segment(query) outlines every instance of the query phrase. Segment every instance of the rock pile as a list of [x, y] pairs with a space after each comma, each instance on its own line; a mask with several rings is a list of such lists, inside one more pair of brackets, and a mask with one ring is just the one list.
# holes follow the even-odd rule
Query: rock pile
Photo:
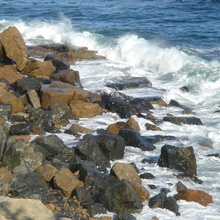
[[[108, 211], [115, 212], [118, 220], [136, 218], [131, 214], [142, 210], [144, 202], [149, 200], [149, 207], [154, 208], [159, 207], [173, 211], [176, 215], [180, 215], [177, 200], [195, 201], [205, 206], [212, 202], [212, 197], [204, 192], [185, 188], [172, 197], [167, 195], [167, 189], [161, 189], [161, 193], [151, 198], [149, 192], [142, 184], [142, 178], [155, 178], [152, 174], [138, 175], [138, 169], [135, 164], [115, 163], [112, 167], [110, 161], [123, 159], [125, 146], [132, 146], [145, 151], [151, 151], [155, 149], [154, 143], [165, 139], [174, 138], [165, 136], [146, 137], [141, 135], [139, 125], [131, 116], [144, 117], [151, 120], [153, 127], [146, 123], [146, 129], [155, 129], [161, 122], [150, 113], [154, 104], [166, 106], [165, 102], [159, 97], [137, 99], [126, 96], [119, 92], [108, 94], [95, 94], [82, 88], [78, 71], [70, 69], [70, 65], [78, 60], [89, 59], [105, 59], [93, 51], [83, 48], [71, 48], [65, 45], [43, 45], [27, 47], [20, 32], [14, 27], [9, 27], [0, 34], [0, 197], [0, 213], [7, 218], [12, 218], [55, 219], [64, 218], [92, 220], [96, 214], [103, 214]], [[192, 147], [179, 148], [168, 145], [162, 147], [158, 165], [179, 171], [183, 175], [196, 179], [196, 160]], [[93, 130], [74, 125], [64, 131], [80, 141], [75, 148], [68, 148], [56, 133], [62, 132], [60, 128], [68, 125], [71, 119], [90, 118], [96, 115], [100, 115], [107, 111], [115, 112], [122, 118], [126, 118], [127, 122], [119, 122], [112, 124], [105, 130], [97, 130], [95, 135]], [[133, 78], [126, 83], [108, 84], [107, 86], [121, 90], [125, 88], [135, 87], [152, 86], [146, 78]], [[183, 123], [201, 125], [201, 120], [194, 117], [179, 117], [168, 116], [163, 119], [176, 124]], [[82, 137], [77, 133], [88, 133]], [[143, 113], [147, 113], [146, 117]]]

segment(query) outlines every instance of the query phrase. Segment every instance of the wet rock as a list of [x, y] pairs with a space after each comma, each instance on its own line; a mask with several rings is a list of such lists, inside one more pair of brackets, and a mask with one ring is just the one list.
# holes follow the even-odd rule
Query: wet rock
[[35, 169], [34, 171], [38, 173], [41, 173], [44, 178], [47, 182], [50, 182], [51, 180], [59, 170], [50, 164], [44, 164], [40, 166]]
[[141, 184], [142, 182], [140, 177], [139, 177], [137, 172], [132, 164], [119, 163], [115, 163], [111, 169], [111, 173], [116, 176], [119, 180], [125, 179], [131, 181], [137, 182]]
[[184, 108], [183, 112], [181, 113], [184, 114], [193, 114], [192, 110], [189, 108]]
[[146, 99], [142, 98], [134, 98], [129, 101], [129, 102], [134, 105], [135, 105], [140, 108], [142, 113], [147, 113], [150, 111], [148, 110], [154, 109], [154, 108], [150, 101]]
[[183, 190], [187, 189], [187, 188], [184, 184], [179, 181], [178, 181], [176, 185], [177, 191], [178, 192], [182, 191]]
[[24, 69], [27, 64], [29, 56], [29, 53], [27, 49], [23, 38], [21, 34], [16, 27], [12, 26], [11, 26], [6, 29], [0, 34], [0, 41], [8, 58], [15, 62], [18, 70], [21, 71]]
[[117, 80], [117, 83], [107, 83], [106, 86], [112, 88], [114, 88], [116, 90], [120, 90], [133, 88], [142, 87], [147, 87], [152, 86], [152, 83], [145, 77], [133, 77], [129, 78], [126, 77], [122, 78], [121, 78]]
[[36, 150], [37, 150], [45, 155], [45, 157], [52, 157], [56, 155], [62, 151], [65, 146], [64, 143], [58, 136], [54, 135], [48, 135], [43, 137], [34, 139], [32, 142], [33, 143], [36, 145]]
[[202, 125], [202, 123], [200, 119], [196, 117], [179, 117], [171, 116], [167, 116], [163, 118], [163, 120], [169, 122], [179, 125], [183, 124], [196, 125]]
[[23, 123], [15, 124], [10, 127], [10, 129], [9, 133], [12, 135], [23, 135], [30, 134], [32, 130], [32, 123], [28, 122], [27, 123]]
[[2, 160], [3, 154], [5, 151], [6, 146], [8, 139], [7, 135], [2, 126], [0, 126], [0, 160]]
[[94, 103], [90, 103], [79, 100], [73, 100], [70, 102], [70, 106], [72, 115], [76, 117], [77, 118], [89, 118], [93, 117], [97, 115], [101, 115], [102, 113], [106, 112], [106, 110], [100, 107], [98, 104]]
[[146, 117], [146, 119], [150, 120], [152, 122], [157, 125], [161, 123], [161, 121], [153, 115], [149, 113], [148, 113]]
[[142, 173], [144, 174], [140, 174], [139, 177], [142, 179], [155, 179], [156, 178], [153, 174], [149, 173]]
[[6, 65], [2, 67], [0, 67], [0, 78], [2, 78], [6, 80], [11, 84], [17, 81], [18, 80], [23, 78], [23, 74], [22, 74], [18, 72], [17, 71], [16, 65]]
[[155, 135], [151, 136], [147, 136], [146, 139], [153, 144], [158, 143], [156, 142], [166, 141], [179, 140], [174, 136], [160, 135]]
[[138, 132], [131, 130], [125, 129], [121, 129], [119, 133], [119, 135], [123, 137], [125, 140], [126, 147], [127, 146], [131, 146], [139, 148], [144, 151], [151, 151], [155, 149], [155, 146], [148, 141], [145, 137], [141, 136]]
[[77, 132], [82, 133], [94, 133], [94, 131], [90, 129], [83, 127], [77, 124], [72, 124], [74, 125], [71, 125], [69, 129], [74, 132], [77, 133]]
[[116, 217], [115, 220], [136, 220], [136, 218], [131, 214], [126, 211], [122, 210], [121, 210]]
[[206, 206], [210, 204], [211, 203], [213, 203], [212, 196], [207, 193], [204, 192], [199, 190], [186, 189], [179, 191], [175, 196], [175, 198], [178, 200], [185, 200], [190, 202], [191, 201], [196, 202], [204, 206]]
[[180, 216], [179, 209], [179, 207], [177, 203], [175, 198], [170, 196], [168, 197], [166, 197], [164, 203], [164, 208], [169, 210], [173, 212], [178, 216]]
[[145, 124], [146, 130], [160, 131], [162, 131], [162, 129], [155, 125], [148, 123]]
[[126, 123], [132, 127], [133, 128], [135, 129], [133, 130], [140, 131], [140, 127], [137, 121], [133, 118], [129, 118]]
[[158, 163], [159, 166], [163, 167], [167, 167], [171, 169], [175, 169], [181, 172], [190, 176], [191, 175], [196, 175], [197, 173], [197, 169], [196, 160], [193, 148], [191, 147], [186, 147], [182, 148], [169, 145], [164, 145], [161, 149], [161, 154]]
[[189, 92], [189, 90], [187, 86], [184, 86], [179, 89], [183, 92]]
[[106, 208], [109, 211], [118, 213], [122, 210], [128, 211], [130, 213], [138, 212], [138, 211], [142, 210], [143, 206], [141, 200], [141, 198], [139, 197], [134, 189], [127, 180], [124, 179], [119, 182], [105, 189], [101, 192], [100, 201]]
[[84, 206], [87, 210], [90, 215], [93, 216], [97, 215], [98, 214], [106, 214], [107, 212], [107, 211], [103, 205], [99, 203], [92, 203], [90, 204], [84, 205]]
[[82, 87], [80, 79], [80, 76], [78, 71], [70, 69], [66, 70], [62, 70], [57, 73], [54, 74], [50, 77], [53, 79], [61, 81], [65, 83], [68, 83], [73, 85]]
[[184, 106], [175, 100], [171, 99], [168, 105], [168, 106], [177, 107], [184, 109], [185, 109], [185, 106]]
[[121, 121], [114, 123], [109, 125], [107, 129], [108, 132], [112, 134], [116, 134], [118, 135], [121, 129], [129, 129], [133, 130], [133, 127], [127, 123], [125, 122], [119, 122]]
[[54, 73], [56, 69], [53, 65], [51, 61], [41, 61], [31, 60], [27, 63], [29, 64], [24, 68], [24, 71], [28, 77], [44, 78], [48, 78]]
[[154, 96], [156, 97], [148, 97], [144, 99], [148, 100], [152, 105], [156, 104], [154, 105], [167, 106], [166, 102], [160, 97]]

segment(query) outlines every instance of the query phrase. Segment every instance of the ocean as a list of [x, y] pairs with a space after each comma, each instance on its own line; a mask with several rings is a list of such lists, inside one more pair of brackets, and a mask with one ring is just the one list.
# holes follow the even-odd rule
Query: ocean
[[[145, 97], [160, 96], [167, 104], [173, 99], [192, 110], [195, 116], [200, 118], [204, 125], [177, 125], [165, 122], [158, 125], [163, 131], [147, 131], [144, 123], [151, 122], [146, 119], [134, 117], [138, 122], [141, 128], [141, 135], [149, 136], [158, 134], [177, 136], [178, 140], [165, 141], [155, 144], [157, 150], [146, 152], [127, 146], [124, 159], [118, 161], [127, 163], [134, 162], [138, 168], [155, 175], [157, 179], [149, 180], [143, 180], [143, 184], [150, 192], [151, 197], [159, 193], [160, 188], [170, 188], [169, 196], [176, 194], [175, 184], [180, 180], [174, 175], [176, 171], [160, 167], [154, 164], [141, 164], [142, 159], [149, 157], [159, 158], [160, 148], [165, 144], [170, 144], [176, 146], [193, 146], [197, 161], [197, 168], [198, 178], [202, 180], [204, 184], [198, 184], [188, 179], [181, 180], [188, 188], [202, 190], [213, 196], [213, 203], [206, 207], [193, 202], [178, 201], [181, 216], [177, 217], [174, 213], [164, 209], [150, 209], [145, 201], [143, 212], [133, 214], [139, 220], [150, 220], [155, 215], [161, 220], [177, 219], [182, 220], [188, 219], [193, 220], [220, 220], [220, 158], [213, 156], [209, 157], [206, 155], [220, 153], [220, 94], [220, 0], [95, 0], [91, 1], [87, 0], [47, 0], [43, 1], [35, 0], [26, 1], [22, 0], [0, 0], [0, 33], [9, 26], [16, 26], [22, 34], [27, 45], [32, 45], [54, 43], [62, 43], [74, 46], [84, 46], [96, 51], [101, 55], [105, 56], [106, 60], [85, 61], [77, 62], [72, 68], [79, 71], [82, 84], [85, 89], [96, 92], [110, 92], [114, 90], [105, 86], [107, 82], [115, 82], [125, 77], [146, 77], [152, 82], [153, 88], [140, 88], [123, 90], [123, 93], [136, 97]], [[91, 129], [101, 128], [106, 129], [108, 125], [117, 121], [123, 121], [116, 114], [106, 113], [101, 116], [97, 116], [91, 119], [81, 119], [79, 124]], [[182, 116], [182, 109], [175, 107], [163, 107], [154, 105], [153, 115], [162, 120], [168, 113], [177, 116]], [[78, 143], [66, 134], [59, 134], [69, 147], [73, 147]], [[159, 186], [154, 190], [149, 189], [148, 184], [153, 184]], [[186, 86], [190, 92], [183, 92], [180, 88]], [[112, 213], [107, 213], [112, 217]]]

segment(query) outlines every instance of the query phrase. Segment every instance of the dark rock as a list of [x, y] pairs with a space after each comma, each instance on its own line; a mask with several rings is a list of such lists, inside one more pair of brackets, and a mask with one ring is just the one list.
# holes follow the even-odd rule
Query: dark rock
[[140, 162], [143, 163], [153, 164], [157, 163], [158, 159], [158, 157], [152, 157], [148, 158], [145, 158]]
[[26, 117], [24, 115], [18, 114], [14, 114], [12, 115], [11, 116], [10, 120], [12, 123], [19, 122], [26, 122]]
[[146, 119], [150, 120], [152, 122], [157, 125], [161, 123], [161, 121], [157, 118], [151, 114], [149, 112], [146, 117]]
[[0, 126], [0, 162], [2, 160], [3, 154], [5, 151], [6, 146], [8, 138], [7, 135], [2, 126]]
[[181, 148], [169, 145], [164, 145], [161, 149], [161, 154], [158, 163], [159, 166], [163, 167], [167, 167], [171, 169], [175, 169], [185, 174], [190, 175], [196, 175], [197, 171], [196, 172], [197, 167], [196, 164], [196, 160], [193, 148], [191, 147], [187, 147]]
[[89, 204], [82, 206], [85, 207], [90, 215], [93, 216], [99, 214], [106, 214], [107, 212], [107, 211], [103, 205], [99, 203], [93, 203]]
[[139, 148], [142, 150], [147, 151], [151, 151], [155, 149], [155, 146], [149, 142], [146, 138], [142, 136], [136, 131], [124, 129], [122, 129], [121, 131], [120, 129], [119, 135], [123, 137], [125, 140], [126, 147], [127, 146], [131, 146]]
[[168, 197], [166, 197], [164, 201], [164, 208], [169, 210], [175, 213], [177, 215], [175, 216], [180, 216], [179, 209], [179, 207], [177, 203], [175, 198], [170, 196]]
[[27, 77], [20, 79], [16, 81], [13, 85], [14, 88], [18, 93], [22, 95], [29, 91], [33, 90], [37, 92], [39, 92], [41, 88], [42, 83], [43, 84], [40, 79], [30, 77]]
[[171, 116], [167, 116], [163, 118], [163, 120], [169, 122], [179, 125], [183, 124], [198, 125], [202, 125], [202, 123], [200, 119], [196, 117], [179, 117]]
[[132, 88], [143, 87], [147, 87], [152, 86], [152, 83], [145, 77], [133, 77], [129, 78], [126, 77], [118, 79], [117, 83], [107, 83], [106, 86], [109, 87], [114, 88], [116, 90], [120, 90]]
[[159, 135], [155, 135], [153, 136], [147, 136], [146, 139], [153, 144], [154, 144], [158, 142], [169, 140], [169, 141], [172, 140], [179, 140], [174, 136], [169, 136]]
[[136, 192], [127, 180], [121, 180], [121, 181], [105, 189], [101, 192], [100, 201], [105, 207], [108, 211], [119, 213], [122, 210], [128, 211], [129, 213], [133, 213], [142, 210], [143, 206], [140, 198], [137, 194]]
[[116, 113], [122, 118], [129, 118], [133, 115], [139, 115], [137, 114], [141, 113], [141, 109], [135, 105], [132, 104], [121, 99], [117, 98], [112, 98], [105, 104], [105, 108], [111, 112]]
[[178, 181], [176, 185], [177, 191], [178, 192], [182, 191], [183, 190], [187, 189], [187, 188], [184, 184], [179, 181]]
[[170, 104], [169, 102], [168, 106], [177, 107], [184, 109], [186, 107], [180, 104], [180, 103], [175, 100], [171, 99]]
[[149, 188], [152, 189], [156, 189], [158, 187], [152, 184], [148, 184]]
[[140, 108], [142, 113], [148, 113], [149, 111], [150, 110], [155, 108], [153, 106], [150, 102], [150, 101], [143, 98], [134, 98], [128, 102], [132, 103], [131, 104], [135, 105]]
[[23, 135], [30, 134], [32, 130], [32, 123], [28, 122], [29, 123], [23, 123], [15, 124], [10, 127], [10, 131], [8, 132], [12, 135]]
[[58, 136], [54, 135], [50, 135], [43, 137], [34, 139], [32, 142], [32, 143], [36, 144], [36, 150], [43, 153], [45, 156], [46, 157], [52, 156], [52, 157], [56, 155], [62, 151], [65, 146], [64, 143]]
[[146, 130], [160, 131], [162, 131], [162, 129], [155, 125], [148, 123], [145, 124]]
[[186, 181], [192, 181], [198, 184], [202, 184], [204, 182], [197, 177], [198, 176], [192, 175], [181, 173], [177, 175], [176, 174], [177, 178], [182, 179], [184, 179]]
[[82, 205], [92, 204], [93, 202], [93, 200], [91, 195], [89, 191], [88, 190], [87, 191], [85, 187], [81, 187], [81, 188], [75, 190], [76, 195], [78, 199]]
[[139, 177], [143, 179], [155, 179], [156, 178], [153, 174], [149, 173], [143, 173], [145, 174], [140, 174]]
[[10, 118], [12, 111], [12, 105], [3, 103], [0, 102], [0, 117], [2, 117], [6, 120], [8, 120]]
[[193, 114], [192, 110], [189, 108], [184, 108], [183, 112], [181, 113], [184, 114]]
[[189, 92], [189, 90], [187, 86], [184, 86], [179, 89], [184, 92]]
[[136, 220], [136, 218], [132, 215], [126, 211], [125, 210], [121, 210], [116, 217], [115, 220]]

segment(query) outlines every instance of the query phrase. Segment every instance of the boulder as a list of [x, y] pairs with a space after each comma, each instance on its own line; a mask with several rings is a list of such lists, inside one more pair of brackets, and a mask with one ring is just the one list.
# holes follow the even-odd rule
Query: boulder
[[75, 190], [78, 186], [80, 183], [80, 182], [74, 174], [66, 167], [62, 167], [62, 169], [58, 172], [55, 175], [53, 179], [54, 185], [55, 187], [60, 189], [64, 195], [64, 196], [69, 197], [71, 197], [73, 190]]
[[70, 69], [66, 70], [62, 70], [57, 73], [54, 74], [50, 77], [53, 79], [67, 83], [77, 86], [81, 86], [80, 76], [78, 71]]
[[142, 98], [134, 98], [129, 101], [129, 102], [134, 105], [135, 105], [140, 108], [142, 113], [147, 113], [152, 109], [154, 108], [150, 101], [148, 99]]
[[0, 126], [0, 162], [3, 156], [3, 154], [5, 151], [6, 146], [8, 139], [7, 135], [2, 126]]
[[168, 106], [177, 107], [184, 109], [185, 109], [185, 106], [184, 106], [175, 100], [171, 99], [168, 105]]
[[115, 163], [111, 169], [110, 173], [114, 175], [120, 180], [125, 179], [129, 181], [132, 181], [137, 182], [141, 184], [142, 183], [141, 179], [138, 175], [137, 171], [136, 170], [132, 164], [119, 163]]
[[0, 200], [0, 205], [1, 213], [8, 219], [15, 219], [19, 220], [30, 219], [41, 220], [43, 219], [48, 220], [52, 220], [56, 219], [52, 211], [47, 208], [46, 207], [41, 201], [32, 199], [15, 198], [3, 197], [1, 195]]
[[131, 214], [124, 210], [121, 210], [117, 215], [115, 219], [116, 220], [136, 220], [136, 218]]
[[163, 130], [157, 126], [150, 123], [147, 123], [145, 124], [146, 130], [161, 131]]
[[29, 102], [32, 106], [33, 108], [37, 109], [41, 108], [40, 99], [37, 92], [35, 90], [31, 90], [26, 93], [27, 97], [27, 98]]
[[9, 120], [9, 119], [11, 116], [12, 110], [12, 106], [11, 104], [7, 104], [0, 102], [0, 117], [4, 118], [5, 120]]
[[77, 133], [79, 132], [80, 133], [94, 133], [94, 131], [90, 129], [83, 127], [77, 124], [72, 124], [69, 129], [70, 130]]
[[51, 61], [43, 61], [30, 60], [28, 63], [27, 67], [25, 67], [24, 72], [25, 72], [27, 76], [31, 77], [42, 78], [48, 78], [54, 73], [56, 69], [53, 65]]
[[21, 34], [16, 27], [12, 26], [11, 26], [6, 29], [0, 34], [0, 41], [3, 47], [7, 57], [9, 58], [16, 63], [17, 69], [20, 71], [22, 71], [28, 63], [29, 53], [25, 45], [24, 39], [23, 38]]
[[179, 117], [171, 116], [167, 116], [163, 118], [163, 121], [165, 121], [173, 123], [179, 125], [183, 124], [196, 125], [202, 125], [202, 123], [200, 119], [196, 117], [192, 116], [194, 117]]
[[128, 119], [126, 123], [131, 126], [134, 130], [139, 131], [140, 131], [140, 127], [138, 123], [135, 119], [131, 117], [131, 118]]
[[139, 148], [144, 151], [151, 151], [155, 149], [155, 146], [151, 143], [143, 136], [140, 135], [137, 131], [126, 129], [122, 129], [119, 131], [119, 135], [123, 137], [125, 140], [125, 142], [126, 146], [130, 146], [134, 147]]
[[17, 81], [18, 80], [23, 78], [23, 74], [22, 74], [18, 72], [17, 71], [16, 65], [6, 65], [2, 67], [0, 67], [0, 78], [2, 78], [6, 80], [11, 84]]
[[158, 165], [162, 167], [167, 167], [171, 169], [175, 169], [181, 172], [190, 176], [193, 176], [197, 174], [197, 169], [196, 160], [194, 152], [193, 147], [177, 147], [169, 145], [165, 145], [161, 148], [161, 152], [160, 157], [158, 161]]
[[0, 185], [8, 183], [13, 179], [13, 174], [5, 167], [0, 167], [0, 183], [1, 183]]
[[127, 123], [125, 122], [119, 122], [121, 121], [111, 124], [107, 127], [107, 131], [112, 134], [116, 134], [118, 135], [121, 129], [129, 129], [133, 130], [133, 127]]
[[212, 196], [205, 192], [198, 190], [186, 189], [184, 189], [180, 191], [175, 196], [175, 198], [178, 200], [185, 200], [190, 202], [191, 201], [196, 202], [204, 206], [208, 206], [211, 203], [213, 203]]
[[108, 211], [118, 213], [122, 210], [128, 211], [130, 213], [134, 213], [142, 210], [143, 206], [140, 198], [134, 189], [131, 185], [128, 180], [123, 179], [119, 182], [105, 189], [101, 192], [100, 199], [100, 203], [102, 203]]
[[32, 123], [28, 122], [27, 123], [23, 123], [15, 124], [11, 126], [9, 131], [10, 135], [23, 135], [30, 134], [32, 130]]
[[90, 103], [79, 100], [73, 100], [70, 102], [70, 106], [72, 115], [76, 117], [77, 118], [89, 118], [93, 117], [97, 115], [101, 115], [102, 113], [106, 112], [106, 110], [100, 107], [98, 104], [94, 103]]
[[1, 88], [0, 89], [0, 102], [7, 104], [10, 104], [12, 107], [12, 114], [20, 112], [23, 112], [24, 110], [24, 106], [22, 102], [20, 101], [21, 100], [9, 92], [6, 91]]

